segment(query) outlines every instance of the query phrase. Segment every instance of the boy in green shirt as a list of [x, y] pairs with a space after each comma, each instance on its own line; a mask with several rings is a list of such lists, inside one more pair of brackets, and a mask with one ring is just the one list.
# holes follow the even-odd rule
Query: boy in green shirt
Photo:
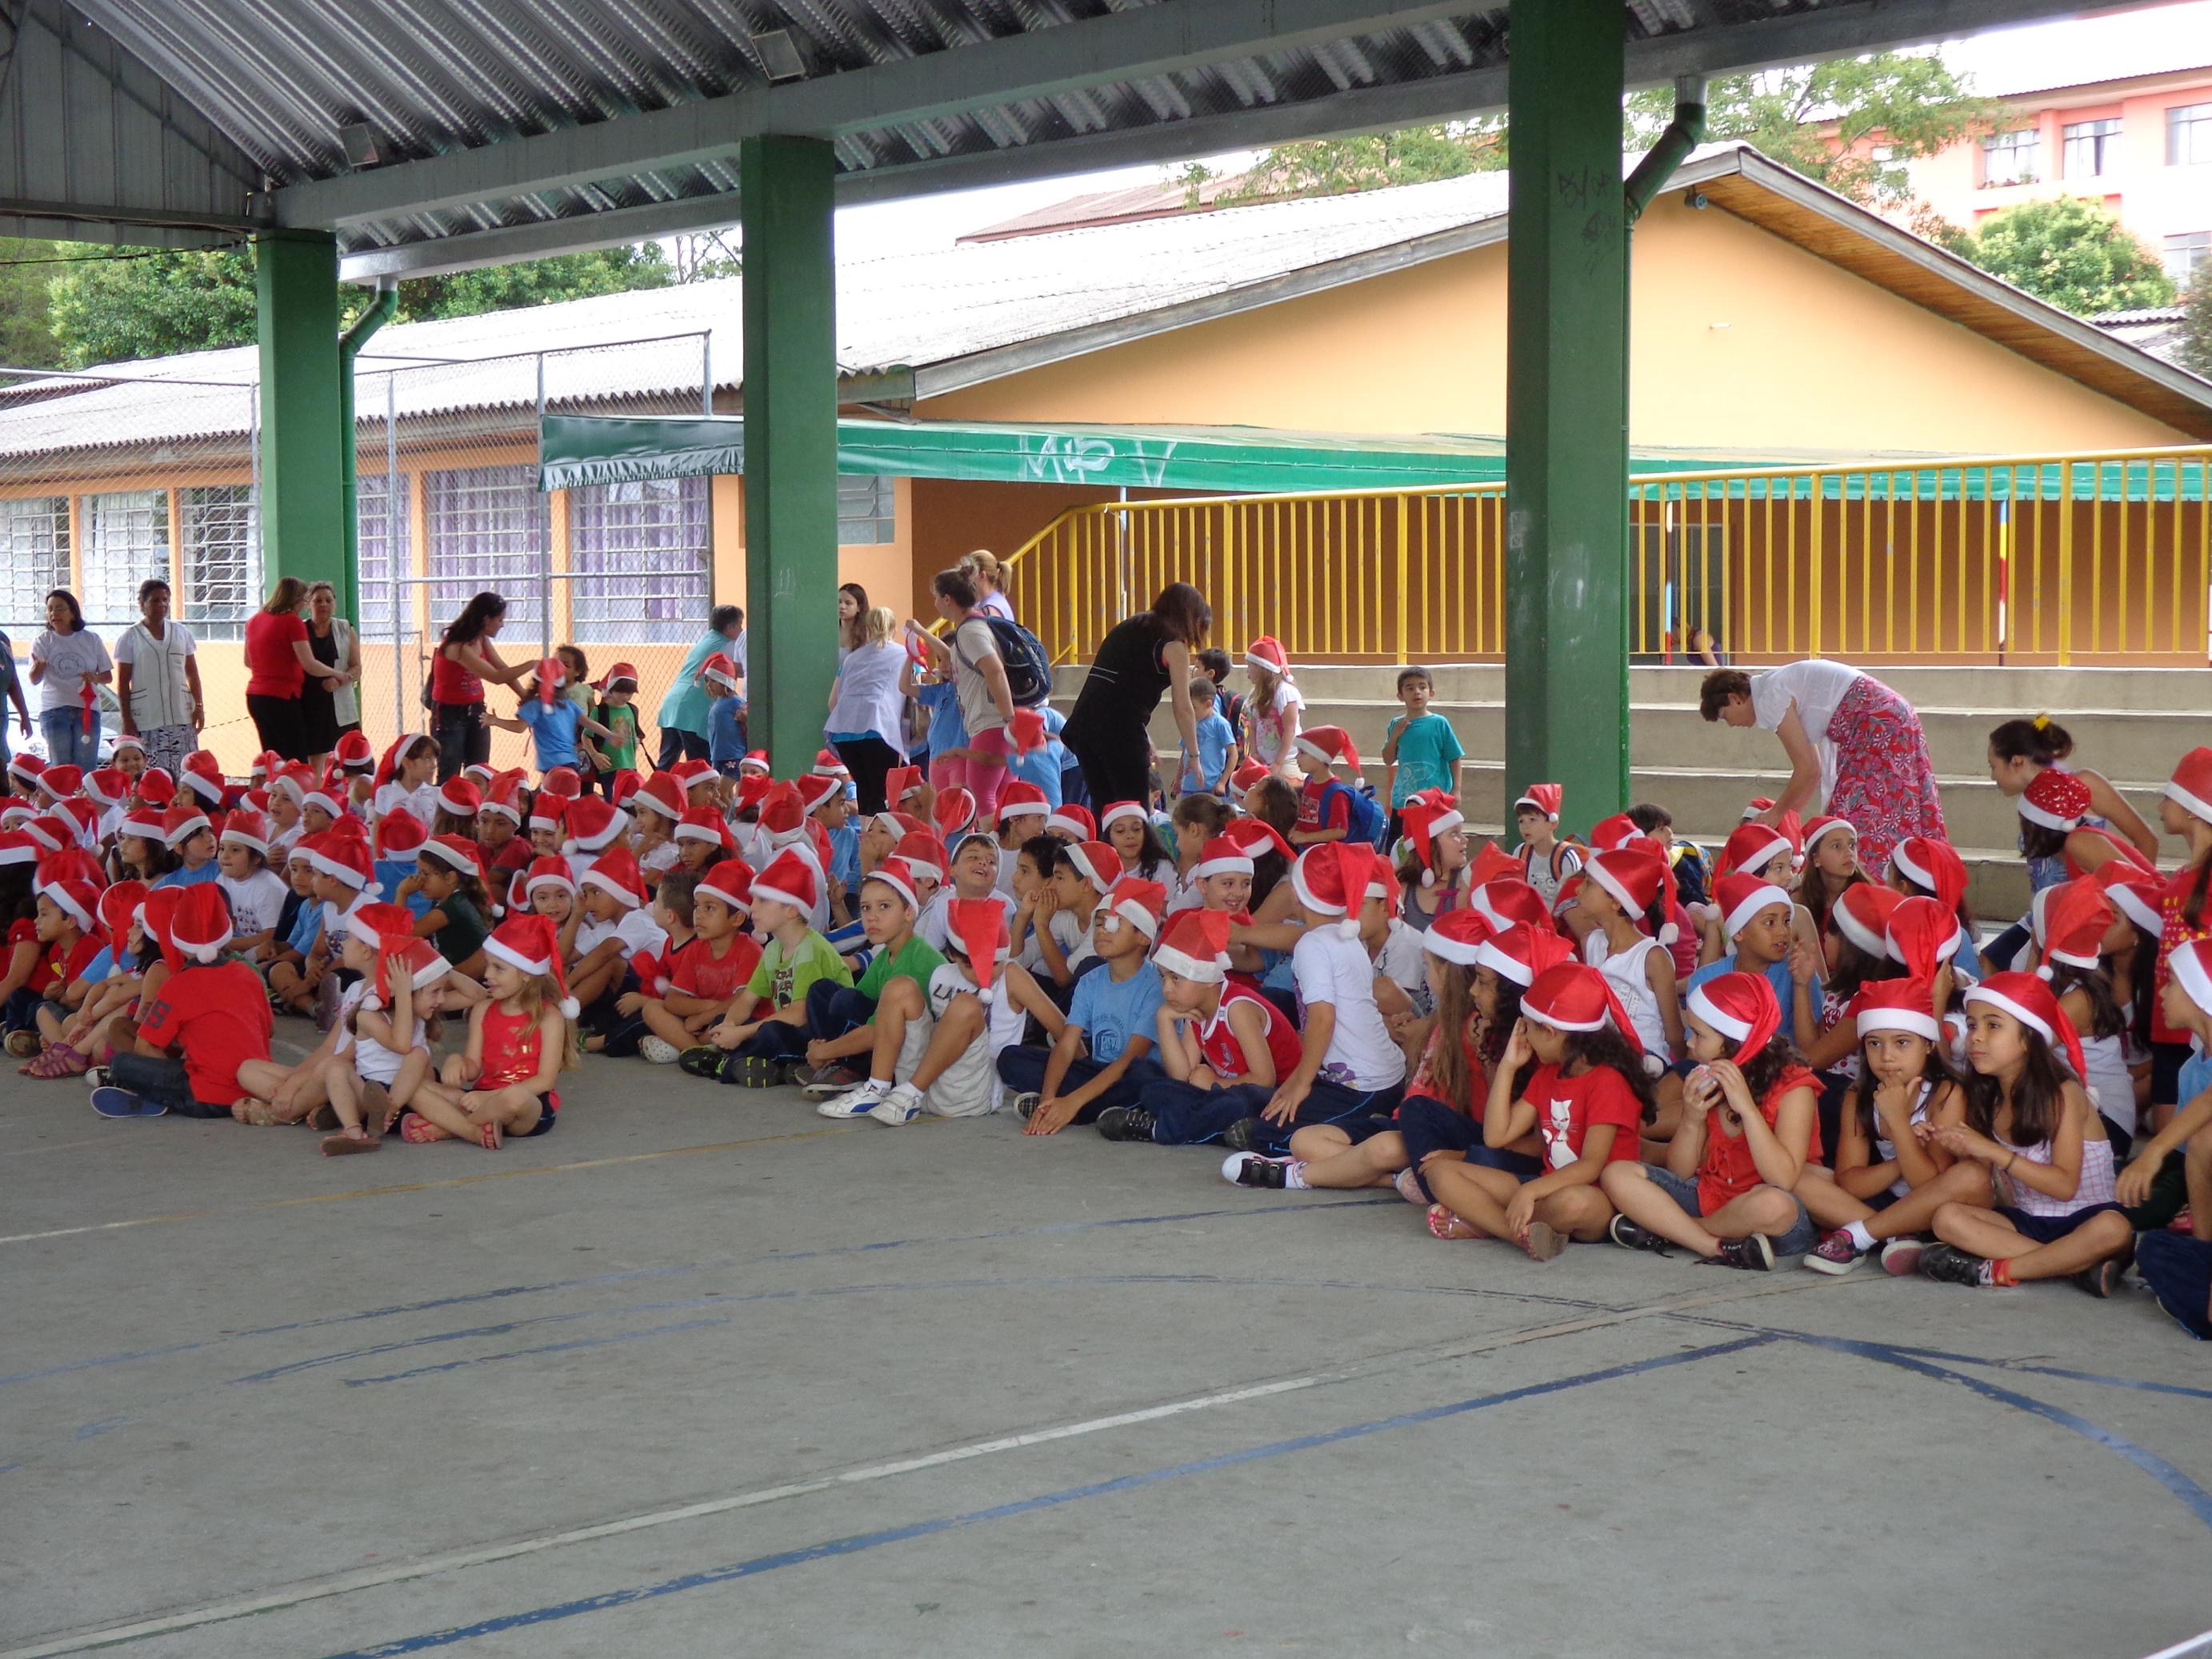
[[[932, 1022], [928, 996], [930, 978], [945, 958], [913, 930], [920, 910], [919, 878], [908, 861], [894, 855], [862, 881], [859, 917], [875, 956], [858, 985], [848, 990], [818, 983], [807, 994], [808, 1030], [812, 1033], [805, 1057], [815, 1069], [805, 1081], [808, 1094], [827, 1097], [816, 1109], [823, 1115], [845, 1120], [866, 1116], [890, 1093], [901, 1066], [911, 1070], [927, 1045]], [[866, 1075], [858, 1074], [843, 1062], [862, 1055], [869, 1056]]]

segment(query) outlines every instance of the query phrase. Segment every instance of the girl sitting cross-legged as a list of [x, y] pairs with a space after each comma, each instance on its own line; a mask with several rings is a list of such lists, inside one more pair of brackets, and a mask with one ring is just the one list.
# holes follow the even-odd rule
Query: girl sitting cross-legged
[[439, 1079], [422, 1082], [399, 1126], [402, 1139], [413, 1142], [463, 1139], [496, 1152], [506, 1137], [549, 1133], [557, 1121], [559, 1098], [554, 1085], [560, 1073], [582, 1064], [574, 1022], [579, 1006], [568, 994], [556, 928], [545, 916], [531, 914], [510, 917], [487, 940], [484, 974], [488, 999], [471, 1006], [465, 1050], [446, 1060]]

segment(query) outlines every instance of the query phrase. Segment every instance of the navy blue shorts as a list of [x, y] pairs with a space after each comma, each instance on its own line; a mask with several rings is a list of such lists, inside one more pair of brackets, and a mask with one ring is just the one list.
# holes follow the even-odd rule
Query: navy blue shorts
[[522, 1138], [530, 1138], [550, 1133], [557, 1121], [557, 1112], [550, 1105], [550, 1096], [542, 1095], [538, 1097], [541, 1112], [535, 1124]]
[[2041, 1245], [2053, 1243], [2067, 1237], [2094, 1216], [2106, 1212], [2119, 1212], [2121, 1208], [2116, 1202], [2094, 1203], [2060, 1217], [2033, 1215], [2014, 1206], [1998, 1206], [1996, 1212], [2025, 1237]]
[[2212, 1243], [2162, 1230], [2142, 1234], [2136, 1241], [2136, 1267], [2146, 1285], [2152, 1290], [2162, 1308], [2199, 1340], [2212, 1340]]
[[1394, 1116], [1363, 1115], [1338, 1121], [1331, 1126], [1343, 1132], [1352, 1145], [1358, 1145], [1382, 1133], [1395, 1132], [1398, 1127]]

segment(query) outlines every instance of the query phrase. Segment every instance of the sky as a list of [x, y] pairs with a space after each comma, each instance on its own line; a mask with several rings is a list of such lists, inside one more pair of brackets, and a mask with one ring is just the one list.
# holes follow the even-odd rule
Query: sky
[[[1974, 90], [1990, 95], [2212, 64], [2212, 0], [2183, 0], [2179, 3], [2099, 12], [1993, 31], [1943, 45], [1946, 63], [1971, 76]], [[858, 261], [906, 249], [941, 247], [976, 229], [1078, 195], [1156, 181], [1181, 168], [1147, 165], [842, 210], [836, 216], [840, 260]], [[1249, 151], [1201, 159], [1218, 170], [1234, 170], [1250, 161]]]

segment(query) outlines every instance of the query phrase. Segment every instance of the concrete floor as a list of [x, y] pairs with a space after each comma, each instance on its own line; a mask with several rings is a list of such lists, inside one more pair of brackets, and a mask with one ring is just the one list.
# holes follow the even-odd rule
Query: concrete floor
[[94, 1118], [78, 1085], [0, 1080], [0, 1659], [112, 1644], [155, 1657], [459, 1651], [497, 1656], [1361, 1654], [1424, 1645], [1528, 1655], [2145, 1655], [2212, 1626], [2212, 1369], [2139, 1288], [2100, 1304], [2067, 1286], [1980, 1293], [1880, 1276], [1746, 1275], [1583, 1246], [1541, 1267], [1499, 1246], [1437, 1243], [1395, 1197], [1242, 1193], [1217, 1180], [1218, 1155], [1021, 1137], [1012, 1117], [893, 1129], [824, 1124], [795, 1095], [723, 1090], [638, 1063], [593, 1062], [553, 1135], [489, 1154], [455, 1144], [325, 1161], [307, 1132]]

